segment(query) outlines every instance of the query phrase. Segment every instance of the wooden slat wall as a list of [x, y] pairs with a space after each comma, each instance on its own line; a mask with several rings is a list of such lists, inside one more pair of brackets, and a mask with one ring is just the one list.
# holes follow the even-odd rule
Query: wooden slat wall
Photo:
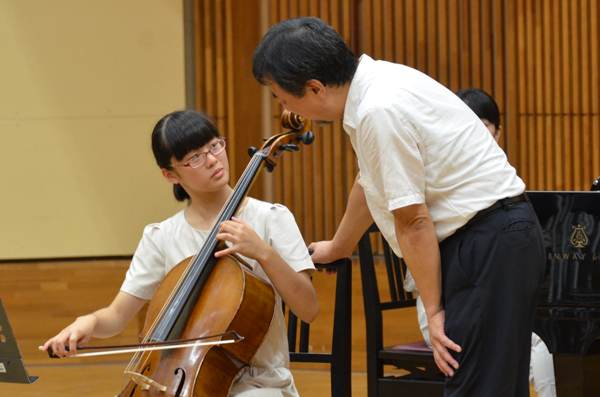
[[[472, 86], [480, 88], [494, 96], [501, 108], [503, 124], [506, 128], [504, 106], [507, 88], [505, 67], [504, 2], [500, 0], [366, 0], [362, 3], [361, 17], [361, 45], [359, 53], [366, 53], [375, 58], [405, 64], [415, 68], [427, 74], [455, 92]], [[501, 145], [506, 146], [506, 142], [502, 138]]]
[[[454, 91], [472, 86], [480, 87], [494, 96], [502, 104], [505, 97], [504, 46], [503, 26], [504, 4], [500, 1], [436, 0], [369, 0], [341, 3], [330, 1], [316, 2], [271, 0], [270, 26], [289, 17], [308, 15], [320, 17], [334, 26], [358, 55], [366, 53], [374, 58], [406, 64], [423, 71]], [[294, 159], [282, 175], [275, 178], [276, 200], [288, 205], [296, 215], [307, 242], [332, 237], [343, 213], [347, 196], [357, 172], [353, 152], [341, 125], [337, 123], [327, 129], [315, 128], [318, 139], [302, 160]], [[275, 128], [281, 108], [275, 101], [272, 108]], [[304, 172], [299, 174], [300, 163], [313, 166], [303, 168]], [[340, 20], [349, 22], [338, 25]], [[302, 174], [302, 179], [295, 177]]]
[[598, 59], [600, 30], [598, 23], [600, 13], [598, 0], [567, 1], [507, 0], [366, 0], [359, 3], [363, 7], [360, 35], [361, 50], [376, 58], [402, 63], [423, 71], [455, 92], [472, 86], [480, 88], [494, 96], [500, 107], [504, 135], [500, 143], [530, 190], [587, 190], [600, 174], [600, 92]]
[[[364, 0], [360, 1], [320, 0], [261, 0], [267, 4], [269, 26], [287, 18], [298, 16], [318, 16], [333, 25], [341, 34], [358, 56], [365, 52], [374, 58], [405, 64], [423, 71], [453, 91], [475, 86], [491, 94], [499, 104], [503, 131], [500, 143], [529, 190], [588, 190], [593, 180], [600, 175], [600, 70], [598, 63], [600, 0]], [[294, 213], [307, 242], [332, 237], [344, 211], [347, 197], [357, 171], [354, 154], [340, 123], [325, 128], [313, 127], [317, 138], [313, 145], [286, 156], [271, 177], [273, 196], [265, 198], [287, 205]], [[228, 57], [227, 46], [236, 46], [235, 42], [214, 40], [219, 31], [227, 31], [227, 23], [216, 24], [218, 19], [227, 16], [231, 1], [202, 0], [198, 19], [204, 21], [199, 35], [205, 42], [209, 36], [215, 45], [202, 47], [204, 60], [198, 63], [225, 69], [219, 73], [209, 69], [198, 70], [202, 88], [209, 94], [199, 102], [216, 113], [220, 126], [234, 132], [233, 140], [239, 144], [243, 132], [228, 117], [231, 106], [230, 84], [238, 85], [237, 76], [232, 83], [228, 78], [227, 65], [239, 58], [236, 52]], [[280, 131], [279, 118], [282, 109], [274, 100], [270, 103], [273, 133]], [[230, 16], [235, 27], [261, 8]], [[248, 97], [235, 94], [233, 102], [248, 103]], [[215, 95], [229, 95], [227, 100], [215, 100]], [[225, 50], [218, 50], [219, 43], [225, 43]], [[256, 83], [245, 82], [256, 91]], [[249, 144], [235, 152], [243, 153]], [[251, 56], [254, 45], [248, 51]]]
[[513, 138], [519, 143], [511, 150], [511, 160], [531, 190], [588, 190], [600, 172], [600, 129], [599, 82], [600, 68], [598, 64], [599, 8], [597, 0], [568, 1], [555, 0], [542, 2], [529, 0], [516, 2], [507, 12], [507, 20], [516, 21], [516, 42], [512, 48], [517, 50], [517, 65], [506, 65], [517, 69], [516, 78], [518, 85], [518, 100], [513, 108], [517, 115], [515, 120], [511, 120], [516, 128]]
[[[273, 201], [285, 204], [293, 213], [307, 243], [324, 239], [330, 239], [334, 234], [345, 210], [346, 200], [358, 171], [352, 147], [339, 122], [331, 126], [321, 127], [314, 125], [312, 129], [316, 137], [315, 141], [312, 145], [301, 148], [300, 152], [286, 155], [274, 173], [274, 194]], [[354, 22], [356, 9], [353, 2], [332, 0], [292, 1], [270, 0], [269, 27], [285, 19], [300, 16], [316, 16], [330, 23], [351, 46], [355, 44]], [[283, 109], [274, 98], [271, 103], [273, 116], [272, 132], [281, 131], [279, 116]]]
[[[205, 111], [215, 119], [218, 129], [227, 139], [231, 178], [232, 183], [235, 183], [249, 162], [247, 150], [250, 146], [259, 146], [262, 135], [261, 127], [261, 100], [260, 91], [251, 71], [251, 56], [261, 37], [259, 12], [260, 8], [260, 0], [246, 0], [242, 2], [235, 2], [231, 0], [195, 0], [193, 5], [195, 33], [194, 39], [195, 51], [195, 105], [198, 110]], [[263, 181], [259, 179], [254, 185], [253, 192], [257, 191], [260, 199]]]

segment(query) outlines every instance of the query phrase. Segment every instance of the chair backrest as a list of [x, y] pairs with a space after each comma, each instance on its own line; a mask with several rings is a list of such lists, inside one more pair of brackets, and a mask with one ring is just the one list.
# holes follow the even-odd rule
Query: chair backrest
[[376, 224], [373, 224], [363, 236], [359, 242], [358, 247], [365, 300], [368, 300], [370, 308], [379, 313], [386, 310], [415, 306], [416, 302], [412, 293], [404, 291], [404, 283], [407, 272], [407, 267], [403, 260], [394, 254], [391, 248], [385, 239], [381, 237], [383, 248], [383, 256], [385, 260], [385, 268], [390, 295], [389, 299], [382, 299], [379, 292], [374, 264], [374, 250], [372, 246], [371, 238], [381, 234]]
[[600, 191], [600, 177], [598, 177], [592, 184], [591, 189], [589, 190], [594, 191]]
[[[416, 306], [416, 301], [411, 293], [404, 291], [404, 283], [407, 270], [404, 261], [396, 256], [381, 235], [385, 265], [377, 267], [385, 272], [386, 286], [383, 281], [378, 284], [372, 240], [381, 236], [379, 230], [374, 223], [365, 233], [358, 244], [364, 301], [366, 326], [367, 382], [369, 397], [382, 397], [402, 395], [441, 396], [444, 391], [444, 377], [437, 367], [432, 353], [423, 340], [384, 348], [383, 313], [387, 310]], [[401, 376], [385, 375], [383, 365], [392, 365], [409, 373]], [[390, 297], [383, 297], [379, 292], [389, 287]]]
[[377, 225], [373, 224], [365, 233], [359, 242], [358, 246], [365, 310], [367, 354], [371, 356], [383, 348], [383, 311], [407, 307], [416, 306], [416, 301], [411, 293], [406, 293], [403, 286], [406, 273], [406, 266], [403, 260], [396, 256], [385, 239], [381, 237], [383, 248], [383, 255], [385, 259], [385, 268], [390, 294], [389, 299], [382, 299], [379, 290], [375, 266], [374, 253], [370, 237], [380, 235]]
[[[288, 339], [291, 362], [314, 363], [329, 363], [331, 367], [331, 397], [351, 397], [351, 321], [352, 309], [351, 305], [352, 283], [352, 263], [350, 259], [342, 259], [328, 264], [315, 264], [317, 269], [333, 269], [337, 271], [335, 299], [335, 307], [333, 323], [333, 330], [332, 349], [330, 353], [312, 353], [308, 351], [309, 341], [310, 325], [301, 321], [299, 336], [298, 333], [298, 318], [290, 311], [288, 315]], [[320, 302], [321, 306], [328, 303]]]

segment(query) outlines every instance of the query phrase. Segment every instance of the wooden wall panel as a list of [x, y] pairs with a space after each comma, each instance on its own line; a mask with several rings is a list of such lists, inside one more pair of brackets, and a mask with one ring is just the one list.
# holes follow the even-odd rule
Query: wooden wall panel
[[[193, 5], [195, 32], [194, 40], [195, 48], [195, 68], [196, 72], [195, 103], [197, 109], [209, 113], [215, 120], [219, 130], [227, 139], [231, 178], [232, 183], [235, 183], [249, 162], [247, 151], [250, 146], [260, 146], [262, 137], [261, 118], [261, 93], [252, 74], [251, 56], [261, 37], [259, 12], [260, 8], [260, 0], [246, 0], [242, 2], [234, 2], [230, 0], [195, 0]], [[252, 195], [258, 198], [263, 198], [263, 180], [258, 178], [252, 189]], [[248, 17], [256, 13], [257, 17]]]
[[[267, 2], [268, 26], [295, 16], [318, 16], [334, 26], [358, 56], [366, 53], [377, 59], [401, 63], [419, 69], [455, 92], [472, 86], [483, 89], [495, 98], [500, 107], [503, 132], [500, 143], [529, 190], [588, 190], [593, 180], [600, 175], [600, 71], [598, 64], [600, 0], [540, 0], [262, 0]], [[351, 146], [339, 122], [326, 128], [314, 126], [316, 140], [313, 145], [286, 156], [270, 180], [273, 196], [266, 198], [287, 205], [294, 213], [307, 242], [332, 237], [344, 211], [346, 200], [358, 170]], [[227, 128], [235, 143], [239, 145], [242, 132], [237, 121], [231, 119], [230, 107], [239, 101], [248, 103], [247, 94], [236, 95], [237, 75], [232, 82], [226, 66], [237, 58], [235, 41], [216, 38], [220, 34], [228, 38], [227, 20], [235, 27], [261, 7], [231, 16], [231, 1], [202, 0], [198, 18], [202, 22], [198, 34], [205, 44], [198, 48], [205, 68], [198, 67], [199, 88], [205, 90], [201, 103], [215, 113], [221, 128]], [[275, 100], [270, 100], [272, 134], [280, 131], [279, 118], [282, 109]], [[215, 100], [224, 94], [229, 100]], [[251, 55], [255, 45], [245, 52]]]
[[[350, 143], [339, 122], [331, 126], [322, 127], [314, 125], [312, 129], [316, 137], [315, 141], [311, 146], [302, 147], [299, 152], [286, 154], [273, 174], [274, 194], [273, 201], [285, 204], [294, 214], [307, 243], [314, 241], [331, 238], [335, 232], [345, 210], [346, 200], [357, 172], [354, 156]], [[353, 4], [341, 1], [288, 1], [270, 0], [269, 27], [285, 19], [300, 16], [317, 16], [334, 26], [346, 41], [352, 45], [354, 27]], [[273, 115], [271, 129], [274, 134], [282, 130], [279, 119], [282, 109], [276, 100], [272, 99], [270, 104]]]
[[529, 190], [588, 190], [600, 173], [598, 155], [599, 129], [594, 123], [599, 114], [597, 104], [599, 100], [598, 83], [598, 40], [600, 29], [597, 24], [599, 12], [597, 0], [584, 0], [576, 2], [557, 0], [545, 2], [529, 0], [515, 2], [517, 12], [509, 14], [507, 18], [517, 23], [519, 29], [514, 39], [518, 50], [514, 80], [507, 81], [506, 85], [515, 84], [518, 88], [516, 95], [521, 99], [515, 119], [519, 126], [511, 138], [518, 142], [518, 147], [510, 149], [511, 161], [527, 184]]

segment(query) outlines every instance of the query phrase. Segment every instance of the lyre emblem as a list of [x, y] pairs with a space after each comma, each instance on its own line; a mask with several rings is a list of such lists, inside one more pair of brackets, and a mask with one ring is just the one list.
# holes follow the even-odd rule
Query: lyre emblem
[[575, 248], [581, 248], [585, 247], [588, 243], [589, 241], [587, 236], [584, 230], [587, 227], [582, 227], [582, 226], [578, 224], [577, 226], [573, 226], [574, 231], [571, 237], [571, 242]]

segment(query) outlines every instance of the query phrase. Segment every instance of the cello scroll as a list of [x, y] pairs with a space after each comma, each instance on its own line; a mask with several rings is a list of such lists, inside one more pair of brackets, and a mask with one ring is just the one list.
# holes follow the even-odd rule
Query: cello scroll
[[290, 128], [291, 130], [274, 136], [267, 139], [260, 150], [265, 157], [266, 166], [268, 171], [272, 171], [284, 151], [298, 151], [300, 143], [307, 145], [311, 144], [314, 140], [314, 134], [310, 131], [311, 125], [311, 121], [285, 110], [281, 116], [281, 123], [284, 128]]

